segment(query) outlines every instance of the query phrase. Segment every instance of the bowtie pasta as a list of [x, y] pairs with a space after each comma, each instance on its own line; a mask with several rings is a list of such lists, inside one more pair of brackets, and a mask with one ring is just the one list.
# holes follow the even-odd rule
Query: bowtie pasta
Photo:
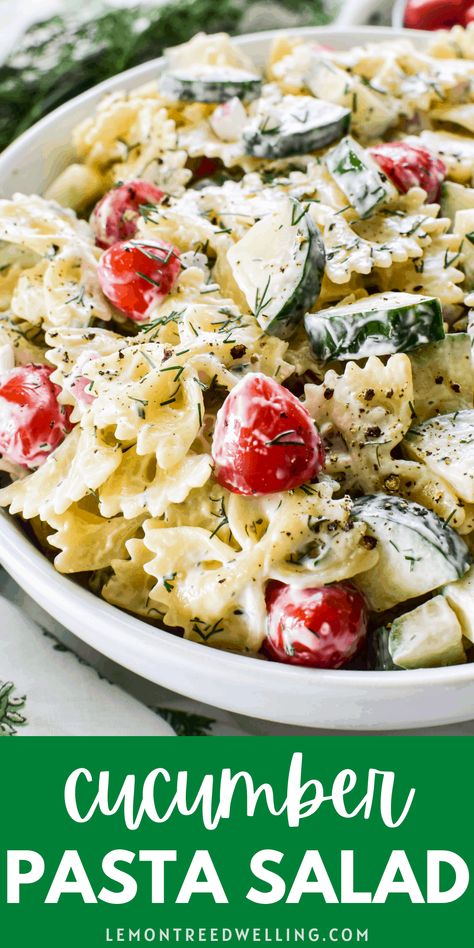
[[474, 322], [474, 27], [434, 35], [421, 50], [404, 38], [337, 51], [302, 37], [279, 37], [262, 72], [224, 34], [202, 35], [168, 52], [162, 76], [140, 89], [108, 95], [74, 131], [75, 158], [40, 196], [17, 194], [0, 201], [0, 435], [1, 505], [30, 523], [33, 535], [60, 572], [70, 574], [108, 602], [176, 635], [217, 648], [292, 664], [390, 670], [463, 663], [474, 659], [474, 486], [471, 457], [474, 432], [472, 345]]

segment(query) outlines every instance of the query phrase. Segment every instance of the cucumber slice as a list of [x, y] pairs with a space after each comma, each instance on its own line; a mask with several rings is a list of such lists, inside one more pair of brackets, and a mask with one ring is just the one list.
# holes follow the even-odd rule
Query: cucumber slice
[[389, 630], [383, 626], [369, 634], [368, 639], [367, 658], [369, 670], [376, 670], [383, 671], [399, 669], [394, 663], [389, 650]]
[[463, 241], [461, 248], [463, 256], [460, 266], [463, 270], [465, 274], [465, 280], [463, 286], [464, 290], [469, 291], [474, 288], [474, 209], [466, 209], [456, 211], [453, 228], [453, 233], [462, 237]]
[[444, 338], [444, 331], [441, 305], [438, 299], [406, 293], [387, 293], [373, 295], [346, 306], [336, 306], [306, 315], [304, 322], [313, 353], [319, 361], [361, 359], [373, 355], [388, 355], [400, 352], [407, 352], [414, 348]]
[[322, 148], [337, 140], [350, 129], [351, 113], [349, 109], [308, 96], [295, 96], [287, 95], [277, 104], [268, 106], [268, 110], [255, 117], [244, 132], [242, 137], [246, 154], [259, 158], [277, 159], [293, 155], [306, 154]]
[[376, 162], [352, 137], [347, 136], [333, 149], [326, 155], [326, 163], [328, 170], [338, 186], [342, 190], [360, 218], [364, 219], [372, 214], [382, 205], [393, 199], [398, 193], [385, 174], [381, 172]]
[[469, 409], [437, 416], [411, 428], [407, 433], [402, 444], [403, 451], [406, 456], [426, 465], [430, 470], [449, 484], [461, 499], [469, 503], [474, 503], [474, 409]]
[[462, 630], [456, 615], [444, 597], [439, 595], [394, 621], [389, 634], [389, 650], [393, 660], [399, 666], [406, 669], [436, 667], [466, 663], [466, 657], [462, 642]]
[[463, 578], [444, 587], [441, 591], [450, 606], [456, 614], [461, 626], [463, 635], [470, 643], [474, 644], [474, 568], [471, 568]]
[[473, 407], [473, 370], [471, 358], [471, 340], [468, 333], [448, 333], [443, 340], [413, 350], [409, 356], [411, 362], [414, 394], [414, 406], [417, 419], [421, 422], [438, 412], [442, 414]]
[[324, 245], [320, 234], [304, 206], [295, 199], [285, 197], [280, 201], [277, 209], [265, 216], [250, 228], [243, 238], [232, 246], [226, 254], [236, 282], [246, 298], [250, 310], [266, 333], [284, 338], [288, 338], [301, 320], [304, 313], [318, 298], [325, 265]]
[[454, 530], [434, 513], [417, 504], [395, 496], [380, 494], [359, 498], [353, 503], [352, 514], [354, 519], [366, 523], [370, 534], [377, 540], [378, 562], [374, 568], [357, 576], [355, 582], [364, 594], [371, 609], [378, 612], [390, 608], [408, 599], [427, 593], [443, 584], [462, 577], [471, 564], [472, 558], [467, 546]]
[[466, 187], [458, 183], [446, 181], [442, 185], [441, 189], [440, 208], [440, 216], [449, 218], [451, 221], [451, 225], [454, 225], [455, 216], [458, 210], [474, 209], [474, 189]]
[[181, 101], [209, 103], [221, 103], [236, 97], [243, 101], [250, 101], [259, 97], [261, 93], [262, 83], [260, 77], [237, 67], [201, 64], [186, 68], [181, 68], [168, 71], [162, 75], [160, 83], [160, 91], [168, 98]]

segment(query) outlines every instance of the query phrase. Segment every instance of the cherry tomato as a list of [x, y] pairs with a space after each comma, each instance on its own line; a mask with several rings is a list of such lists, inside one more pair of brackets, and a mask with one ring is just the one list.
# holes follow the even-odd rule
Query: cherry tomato
[[96, 205], [92, 213], [90, 222], [96, 238], [96, 243], [99, 247], [106, 248], [121, 240], [128, 240], [134, 237], [137, 230], [137, 223], [140, 216], [139, 205], [160, 203], [164, 195], [162, 191], [154, 185], [148, 182], [139, 180], [133, 180], [110, 190]]
[[217, 171], [221, 164], [218, 159], [209, 158], [204, 156], [199, 161], [194, 169], [193, 175], [193, 179], [196, 180], [204, 178], [211, 178]]
[[260, 373], [246, 375], [230, 393], [217, 415], [212, 451], [215, 464], [215, 474], [218, 482], [232, 492], [240, 494], [266, 494], [295, 488], [317, 475], [324, 463], [324, 448], [310, 414], [297, 398], [274, 380]]
[[355, 655], [365, 640], [367, 625], [367, 611], [365, 602], [361, 594], [347, 582], [323, 587], [301, 589], [276, 582], [269, 582], [266, 593], [267, 615], [267, 637], [264, 644], [264, 650], [271, 659], [284, 663], [322, 668], [339, 668]]
[[463, 22], [464, 11], [467, 5], [465, 0], [408, 0], [404, 16], [404, 27], [426, 30], [449, 29], [455, 25]]
[[99, 281], [104, 295], [121, 311], [131, 319], [138, 322], [146, 322], [150, 308], [153, 304], [160, 303], [171, 290], [181, 270], [179, 251], [168, 242], [160, 240], [151, 242], [118, 242], [104, 252], [99, 264], [98, 271]]
[[414, 145], [403, 141], [394, 141], [380, 144], [369, 149], [371, 154], [381, 169], [393, 183], [401, 193], [405, 193], [412, 187], [422, 187], [427, 193], [428, 201], [438, 201], [440, 194], [441, 184], [446, 175], [446, 168], [443, 162], [431, 153], [423, 146]]
[[43, 365], [29, 364], [12, 370], [0, 384], [0, 453], [11, 462], [30, 468], [39, 467], [62, 441], [73, 426], [69, 419], [71, 410], [69, 406], [61, 406], [56, 399], [61, 389], [51, 381], [50, 376], [53, 369]]

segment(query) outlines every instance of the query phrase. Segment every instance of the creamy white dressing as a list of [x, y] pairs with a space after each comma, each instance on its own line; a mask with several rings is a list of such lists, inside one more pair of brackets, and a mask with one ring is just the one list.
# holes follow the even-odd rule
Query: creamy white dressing
[[108, 235], [108, 223], [114, 207], [114, 191], [112, 191], [95, 207], [91, 224], [97, 237], [105, 243], [107, 243]]
[[180, 254], [180, 262], [183, 269], [196, 268], [204, 275], [206, 281], [209, 279], [210, 271], [208, 264], [208, 259], [206, 255], [202, 253], [193, 251], [188, 251]]

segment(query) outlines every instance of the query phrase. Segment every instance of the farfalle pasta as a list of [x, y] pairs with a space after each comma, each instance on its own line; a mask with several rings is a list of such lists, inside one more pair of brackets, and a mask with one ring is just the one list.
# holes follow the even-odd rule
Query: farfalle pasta
[[[17, 194], [0, 201], [0, 469], [5, 479], [0, 503], [32, 526], [37, 541], [60, 572], [74, 577], [110, 604], [193, 642], [274, 660], [317, 667], [408, 668], [473, 660], [462, 616], [470, 607], [474, 512], [471, 453], [474, 431], [472, 347], [474, 299], [474, 27], [434, 36], [419, 50], [408, 39], [332, 51], [300, 36], [278, 38], [262, 71], [224, 34], [199, 36], [168, 53], [162, 75], [139, 89], [107, 96], [73, 133], [74, 158], [42, 196]], [[443, 623], [442, 641], [426, 634], [419, 610], [427, 602]]]

